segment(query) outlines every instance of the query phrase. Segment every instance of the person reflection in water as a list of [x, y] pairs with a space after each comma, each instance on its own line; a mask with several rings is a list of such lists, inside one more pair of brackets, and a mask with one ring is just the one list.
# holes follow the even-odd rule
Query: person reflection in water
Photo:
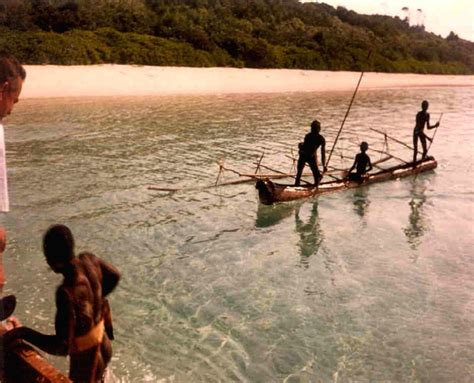
[[4, 343], [7, 348], [15, 339], [22, 339], [48, 353], [56, 355], [70, 356], [70, 366], [69, 377], [74, 382], [103, 382], [105, 369], [111, 358], [112, 353], [111, 342], [113, 335], [111, 315], [109, 305], [106, 296], [114, 290], [120, 280], [120, 274], [115, 267], [90, 253], [84, 252], [76, 256], [74, 252], [74, 241], [71, 231], [65, 225], [54, 225], [46, 233], [43, 240], [43, 248], [47, 263], [54, 272], [62, 274], [65, 278], [56, 291], [56, 302], [55, 335], [45, 335], [27, 327], [18, 327], [4, 334]]
[[431, 143], [431, 139], [424, 133], [424, 129], [425, 125], [429, 129], [437, 128], [440, 124], [438, 121], [435, 125], [430, 125], [430, 115], [427, 111], [429, 107], [428, 101], [424, 100], [421, 105], [422, 110], [417, 113], [416, 118], [416, 123], [413, 134], [413, 144], [414, 148], [413, 161], [413, 167], [416, 163], [416, 159], [418, 151], [418, 141], [420, 141], [423, 149], [422, 160], [426, 159], [427, 153], [427, 146], [426, 142], [428, 139]]
[[320, 148], [321, 152], [321, 159], [323, 167], [323, 172], [327, 171], [325, 164], [325, 138], [320, 133], [321, 126], [319, 121], [315, 120], [311, 123], [311, 132], [305, 135], [304, 141], [299, 143], [299, 156], [297, 166], [297, 173], [295, 181], [295, 186], [300, 186], [300, 181], [305, 164], [308, 163], [313, 174], [314, 180], [314, 185], [318, 185], [322, 177], [317, 164], [317, 149]]
[[309, 265], [309, 257], [317, 253], [323, 239], [323, 235], [318, 218], [318, 203], [314, 202], [312, 206], [311, 214], [307, 222], [305, 224], [300, 217], [299, 208], [295, 210], [295, 221], [296, 231], [299, 235], [300, 239], [298, 243], [301, 260], [302, 265], [307, 268]]
[[425, 232], [426, 228], [426, 222], [424, 216], [423, 210], [423, 206], [426, 200], [426, 197], [424, 193], [424, 187], [418, 188], [420, 190], [417, 190], [417, 185], [413, 182], [412, 192], [411, 190], [412, 197], [409, 203], [410, 207], [409, 224], [404, 230], [406, 236], [409, 244], [412, 249], [416, 250], [421, 243], [421, 239]]
[[368, 197], [367, 187], [359, 187], [354, 189], [353, 200], [354, 210], [357, 214], [359, 217], [363, 218], [370, 204]]
[[[356, 155], [354, 162], [352, 166], [348, 171], [347, 180], [362, 183], [367, 173], [372, 169], [372, 165], [369, 157], [366, 153], [368, 149], [368, 143], [364, 141], [360, 145], [360, 150], [361, 152]], [[351, 172], [356, 168], [356, 173]]]

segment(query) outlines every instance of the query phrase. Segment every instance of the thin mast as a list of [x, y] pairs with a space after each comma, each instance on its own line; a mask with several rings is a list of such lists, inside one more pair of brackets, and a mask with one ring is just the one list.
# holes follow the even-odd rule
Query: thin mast
[[[364, 70], [361, 74], [355, 90], [344, 118], [333, 145], [331, 149], [330, 153], [325, 165], [327, 167], [329, 163], [336, 144], [341, 133], [345, 122], [349, 114], [352, 105], [356, 95], [363, 76], [364, 74]], [[367, 59], [367, 60], [370, 58], [371, 52], [369, 52]]]

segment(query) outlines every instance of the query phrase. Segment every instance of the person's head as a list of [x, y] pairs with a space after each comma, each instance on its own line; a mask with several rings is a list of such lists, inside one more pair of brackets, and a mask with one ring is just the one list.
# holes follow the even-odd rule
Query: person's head
[[369, 146], [367, 142], [363, 141], [362, 143], [361, 141], [360, 148], [361, 152], [364, 152], [365, 153], [368, 149]]
[[428, 101], [427, 100], [423, 100], [421, 106], [423, 111], [426, 111], [428, 109], [429, 105]]
[[319, 121], [318, 120], [314, 120], [311, 124], [311, 132], [314, 133], [319, 133], [321, 128], [321, 125]]
[[73, 236], [69, 228], [64, 225], [53, 225], [48, 229], [43, 238], [43, 250], [48, 264], [54, 272], [61, 273], [68, 264], [70, 264], [74, 257], [74, 241]]
[[24, 81], [26, 77], [26, 72], [17, 59], [12, 56], [0, 55], [0, 121], [12, 112], [14, 105], [18, 102]]

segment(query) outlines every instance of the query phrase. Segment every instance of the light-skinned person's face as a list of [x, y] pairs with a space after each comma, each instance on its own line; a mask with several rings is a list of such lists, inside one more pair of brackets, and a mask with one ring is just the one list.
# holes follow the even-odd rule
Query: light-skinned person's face
[[7, 81], [0, 85], [0, 121], [11, 113], [15, 104], [19, 101], [20, 94], [22, 89], [23, 81], [19, 78], [11, 81]]

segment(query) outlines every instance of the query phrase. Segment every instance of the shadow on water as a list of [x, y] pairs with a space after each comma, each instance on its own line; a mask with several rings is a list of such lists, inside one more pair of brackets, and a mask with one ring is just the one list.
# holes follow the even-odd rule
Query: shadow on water
[[[409, 203], [410, 207], [409, 221], [408, 226], [404, 228], [404, 232], [407, 238], [408, 243], [413, 250], [417, 250], [422, 241], [422, 238], [427, 228], [428, 223], [425, 217], [423, 206], [426, 201], [426, 194], [425, 196], [426, 187], [422, 181], [415, 179], [411, 181], [411, 187], [410, 194], [411, 198]], [[416, 262], [416, 258], [412, 261]]]
[[313, 201], [311, 208], [310, 216], [305, 223], [300, 216], [300, 205], [295, 211], [295, 228], [300, 237], [298, 243], [301, 265], [306, 268], [309, 267], [309, 259], [312, 255], [317, 253], [321, 245], [324, 238], [318, 215], [318, 201]]
[[368, 198], [368, 187], [359, 187], [355, 189], [354, 188], [354, 192], [352, 196], [353, 206], [354, 211], [356, 212], [359, 217], [364, 218], [365, 215], [370, 204], [370, 200]]

